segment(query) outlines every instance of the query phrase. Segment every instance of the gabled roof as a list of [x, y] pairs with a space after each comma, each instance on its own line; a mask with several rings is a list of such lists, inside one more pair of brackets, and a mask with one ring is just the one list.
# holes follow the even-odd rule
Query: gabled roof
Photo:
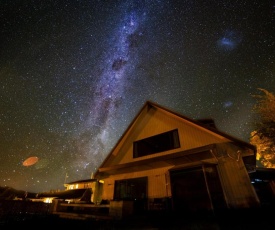
[[[225, 133], [220, 131], [221, 130], [216, 129], [215, 123], [214, 123], [213, 119], [205, 119], [195, 120], [185, 116], [181, 114], [171, 110], [166, 107], [160, 105], [151, 101], [146, 101], [138, 113], [125, 131], [116, 144], [110, 152], [102, 163], [99, 168], [103, 167], [104, 165], [112, 155], [113, 152], [122, 140], [127, 134], [128, 132], [135, 123], [141, 116], [146, 116], [143, 114], [146, 114], [146, 110], [148, 110], [148, 108], [154, 107], [165, 111], [171, 114], [187, 121], [210, 131], [214, 133], [224, 137], [238, 145], [252, 149], [256, 154], [256, 148], [255, 146], [243, 141]], [[98, 171], [94, 174], [97, 175], [99, 171], [97, 170]]]

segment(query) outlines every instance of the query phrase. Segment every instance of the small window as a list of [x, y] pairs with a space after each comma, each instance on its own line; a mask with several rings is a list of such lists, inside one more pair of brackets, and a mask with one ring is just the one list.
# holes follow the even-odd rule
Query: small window
[[178, 129], [170, 131], [160, 134], [140, 140], [133, 143], [133, 157], [135, 158], [144, 156], [152, 154], [170, 150], [181, 147], [180, 146], [179, 138], [178, 133]]

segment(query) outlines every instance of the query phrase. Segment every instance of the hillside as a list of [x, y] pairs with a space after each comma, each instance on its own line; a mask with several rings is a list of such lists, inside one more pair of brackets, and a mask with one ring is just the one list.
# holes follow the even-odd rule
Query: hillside
[[19, 199], [34, 198], [36, 197], [36, 193], [24, 191], [25, 190], [17, 190], [11, 187], [4, 187], [0, 186], [0, 200], [8, 200]]

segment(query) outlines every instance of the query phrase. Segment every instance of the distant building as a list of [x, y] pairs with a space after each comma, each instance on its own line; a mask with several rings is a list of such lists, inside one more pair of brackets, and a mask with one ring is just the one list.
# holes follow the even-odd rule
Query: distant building
[[88, 179], [84, 180], [81, 180], [63, 184], [66, 190], [62, 191], [46, 192], [38, 193], [37, 196], [38, 199], [43, 199], [44, 202], [50, 203], [55, 199], [63, 200], [68, 202], [71, 203], [92, 203], [93, 199], [94, 191], [99, 188], [97, 188], [98, 184], [96, 179]]

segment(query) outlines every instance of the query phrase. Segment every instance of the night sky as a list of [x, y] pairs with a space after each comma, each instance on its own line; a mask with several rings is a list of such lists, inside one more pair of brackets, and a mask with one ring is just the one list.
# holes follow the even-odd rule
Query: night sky
[[[259, 87], [275, 93], [275, 4], [268, 0], [242, 0], [238, 1], [224, 0], [214, 1], [192, 0], [149, 0], [145, 1], [99, 0], [41, 0], [0, 0], [0, 163], [0, 186], [8, 186], [17, 189], [35, 192], [48, 191], [52, 189], [64, 189], [65, 176], [67, 182], [90, 178], [148, 99], [183, 115], [194, 119], [213, 118], [218, 129], [239, 139], [249, 142], [250, 133], [253, 129], [256, 115], [251, 111], [256, 101], [252, 95], [261, 94]], [[38, 160], [34, 165], [27, 165], [22, 163], [31, 156]]]

